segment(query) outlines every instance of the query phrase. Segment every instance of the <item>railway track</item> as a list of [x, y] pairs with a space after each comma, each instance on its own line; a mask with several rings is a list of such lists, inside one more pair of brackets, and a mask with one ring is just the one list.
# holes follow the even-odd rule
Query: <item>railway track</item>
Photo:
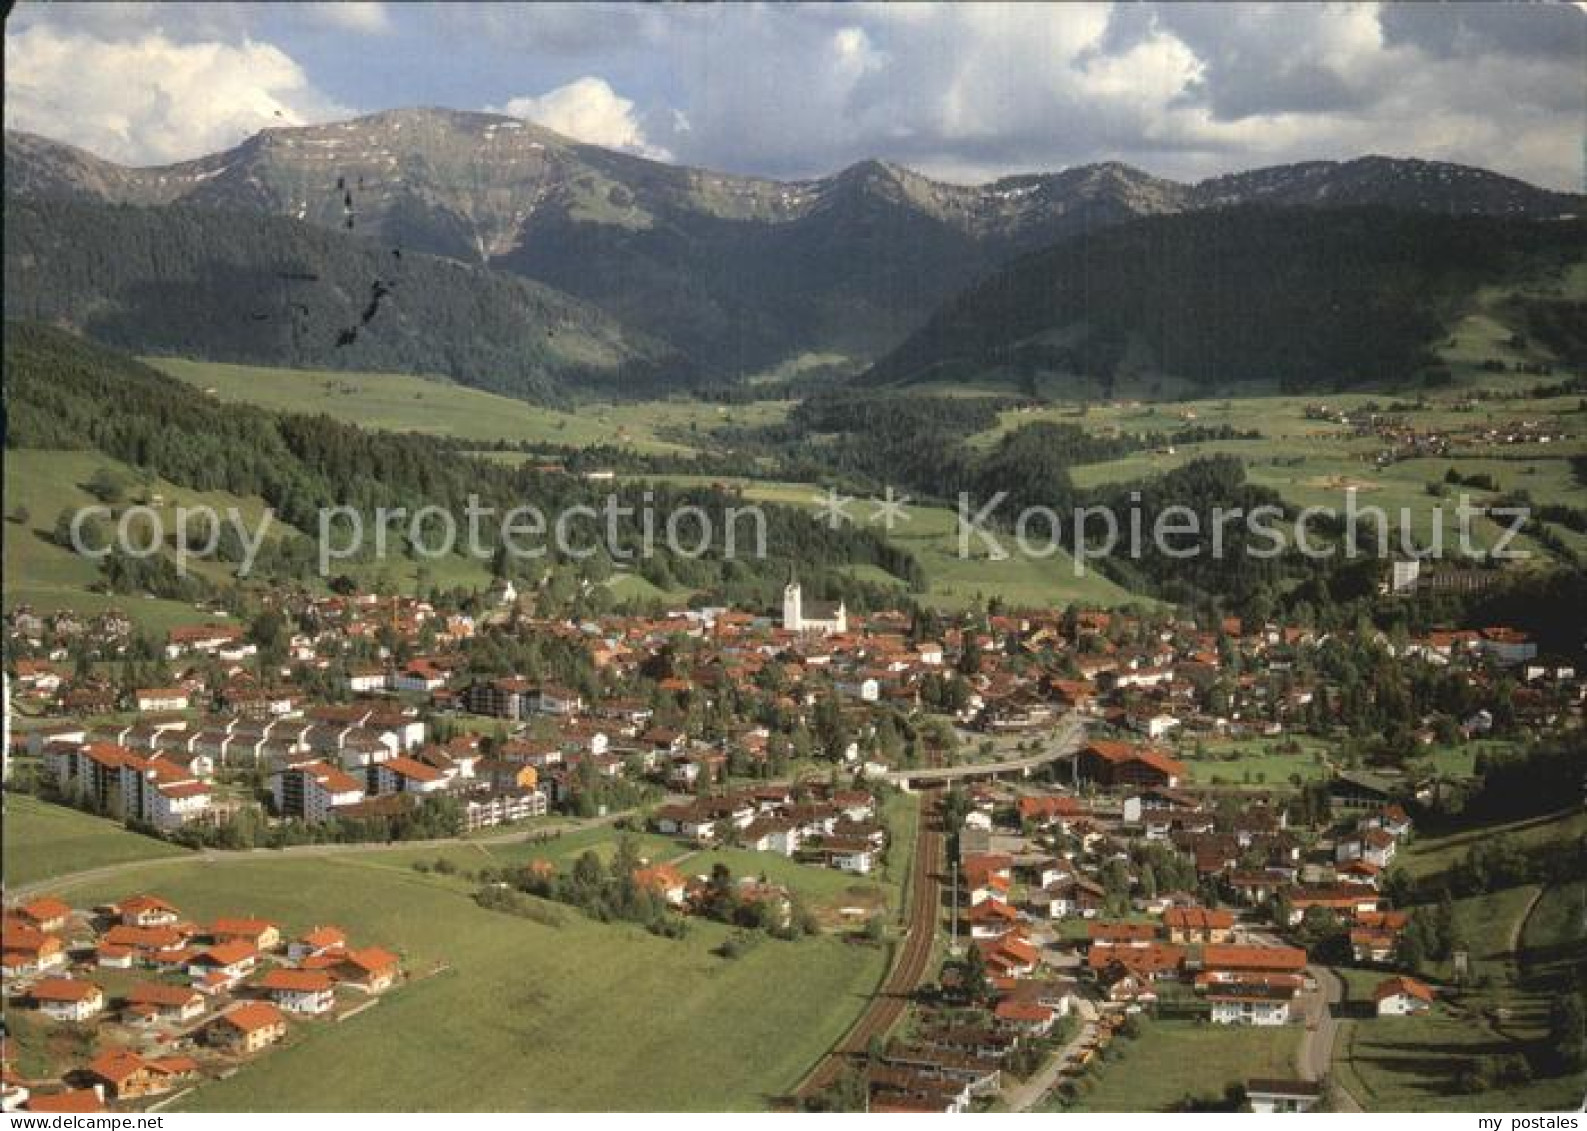
[[915, 990], [927, 979], [940, 913], [944, 837], [940, 827], [936, 797], [932, 793], [924, 796], [911, 873], [910, 911], [905, 938], [887, 978], [865, 1010], [841, 1040], [809, 1074], [795, 1092], [795, 1100], [814, 1095], [831, 1086], [845, 1066], [866, 1055], [874, 1038], [885, 1036], [901, 1018]]

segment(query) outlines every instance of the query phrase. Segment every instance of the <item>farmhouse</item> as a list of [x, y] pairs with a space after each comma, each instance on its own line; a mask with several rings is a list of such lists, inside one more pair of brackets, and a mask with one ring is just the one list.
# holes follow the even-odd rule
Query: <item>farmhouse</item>
[[294, 962], [302, 962], [305, 958], [320, 955], [334, 949], [345, 948], [348, 936], [341, 929], [333, 926], [317, 926], [289, 944], [287, 957]]
[[130, 897], [113, 906], [112, 910], [127, 927], [173, 927], [180, 920], [180, 913], [177, 908], [156, 896], [141, 894]]
[[330, 975], [323, 971], [276, 968], [268, 971], [258, 984], [281, 1008], [290, 1012], [314, 1015], [326, 1012], [334, 1006], [334, 982]]
[[107, 1098], [117, 1102], [167, 1092], [182, 1078], [196, 1071], [197, 1063], [186, 1057], [170, 1057], [150, 1060], [126, 1048], [106, 1050], [93, 1060], [82, 1074], [97, 1087], [102, 1089]]
[[36, 930], [48, 933], [60, 931], [64, 928], [71, 914], [70, 906], [52, 897], [42, 897], [16, 907], [9, 913]]
[[1430, 1011], [1433, 1003], [1433, 992], [1427, 985], [1413, 978], [1401, 976], [1385, 980], [1376, 987], [1373, 994], [1377, 1015], [1382, 1016], [1406, 1016]]
[[104, 994], [100, 987], [89, 981], [49, 976], [34, 983], [28, 994], [40, 1012], [56, 1021], [81, 1022], [101, 1012], [105, 1004]]
[[0, 928], [0, 948], [4, 948], [0, 966], [7, 977], [19, 977], [40, 973], [65, 964], [67, 957], [64, 946], [60, 939], [17, 920], [7, 919]]
[[394, 981], [399, 971], [399, 961], [395, 955], [377, 947], [369, 947], [358, 950], [349, 951], [342, 958], [335, 971], [338, 980], [370, 993], [378, 993], [389, 987]]
[[222, 918], [215, 921], [210, 930], [210, 936], [216, 943], [243, 942], [260, 951], [272, 950], [282, 942], [279, 928], [274, 924], [265, 920], [246, 918]]
[[237, 1006], [221, 1016], [209, 1026], [210, 1041], [235, 1054], [247, 1054], [255, 1052], [281, 1039], [286, 1033], [286, 1018], [275, 1005], [264, 1002], [248, 1002]]
[[203, 1013], [205, 1000], [196, 990], [162, 983], [145, 983], [134, 985], [125, 995], [123, 1017], [131, 1023], [159, 1022], [177, 1024], [191, 1020]]

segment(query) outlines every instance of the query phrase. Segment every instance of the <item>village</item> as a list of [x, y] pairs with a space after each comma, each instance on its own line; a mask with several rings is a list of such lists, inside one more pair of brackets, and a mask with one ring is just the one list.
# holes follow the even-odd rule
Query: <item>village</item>
[[[718, 607], [577, 621], [535, 614], [532, 600], [504, 581], [472, 610], [377, 595], [283, 598], [253, 621], [172, 628], [160, 655], [138, 655], [126, 624], [17, 611], [7, 620], [20, 725], [7, 744], [7, 790], [113, 818], [142, 833], [212, 850], [360, 841], [428, 843], [561, 821], [616, 822], [671, 847], [619, 866], [673, 918], [720, 914], [720, 896], [772, 909], [756, 921], [794, 935], [789, 888], [750, 869], [731, 881], [709, 863], [718, 849], [864, 879], [887, 870], [908, 893], [895, 922], [872, 906], [809, 929], [859, 932], [895, 949], [891, 984], [907, 990], [907, 1009], [882, 994], [796, 1092], [804, 1107], [910, 1111], [1062, 1109], [1149, 1018], [1220, 1028], [1290, 1027], [1302, 1033], [1291, 1073], [1243, 1073], [1238, 1103], [1259, 1111], [1350, 1105], [1328, 1082], [1342, 964], [1366, 979], [1374, 1016], [1415, 1016], [1437, 1009], [1441, 988], [1425, 976], [1425, 933], [1394, 886], [1396, 858], [1418, 833], [1413, 809], [1438, 810], [1446, 791], [1475, 776], [1474, 755], [1580, 724], [1585, 686], [1573, 668], [1510, 626], [1366, 634], [1155, 613], [858, 614], [786, 587], [780, 616]], [[348, 941], [337, 928], [303, 923], [301, 936], [247, 914], [198, 925], [152, 893], [87, 908], [35, 891], [8, 894], [4, 949], [8, 1015], [37, 1019], [7, 1037], [78, 1052], [25, 1079], [8, 1059], [7, 1110], [82, 1111], [143, 1106], [234, 1068], [301, 1026], [330, 1024], [402, 982], [401, 938]], [[495, 885], [555, 899], [556, 868], [538, 863]], [[919, 803], [920, 834], [899, 850], [883, 810]]]
[[[297, 1025], [332, 1023], [368, 1007], [405, 977], [398, 956], [376, 945], [355, 946], [337, 926], [317, 925], [290, 939], [273, 921], [229, 916], [201, 926], [156, 894], [139, 893], [105, 906], [77, 909], [54, 897], [37, 897], [6, 908], [3, 937], [7, 1026], [3, 1089], [5, 1111], [88, 1113], [110, 1110], [149, 1110], [209, 1077], [226, 1074], [284, 1040]], [[24, 1077], [13, 1064], [14, 1045], [34, 1037], [51, 1063], [47, 1078]], [[59, 1042], [33, 1031], [40, 1028], [78, 1038]]]

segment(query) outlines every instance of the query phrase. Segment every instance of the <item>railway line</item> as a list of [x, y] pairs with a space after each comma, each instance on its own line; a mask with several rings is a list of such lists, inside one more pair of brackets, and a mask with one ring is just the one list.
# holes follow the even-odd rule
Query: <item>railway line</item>
[[835, 1082], [845, 1066], [865, 1056], [873, 1039], [886, 1035], [902, 1016], [912, 996], [929, 974], [941, 906], [941, 893], [944, 840], [935, 792], [923, 793], [920, 824], [911, 871], [909, 914], [904, 938], [890, 972], [864, 1012], [828, 1054], [815, 1067], [795, 1091], [795, 1101], [817, 1094]]

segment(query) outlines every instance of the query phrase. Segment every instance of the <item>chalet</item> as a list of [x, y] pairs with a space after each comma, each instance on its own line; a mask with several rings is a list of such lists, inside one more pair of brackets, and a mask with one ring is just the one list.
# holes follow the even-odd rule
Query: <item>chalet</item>
[[1378, 985], [1372, 993], [1377, 1016], [1402, 1016], [1425, 1013], [1431, 1010], [1434, 998], [1432, 989], [1424, 983], [1409, 977], [1401, 976], [1388, 979]]
[[184, 1078], [197, 1072], [197, 1063], [188, 1057], [146, 1058], [124, 1047], [104, 1051], [88, 1065], [81, 1075], [113, 1101], [125, 1101], [168, 1092]]
[[288, 958], [294, 962], [302, 962], [305, 958], [324, 954], [329, 951], [337, 949], [345, 949], [347, 942], [347, 936], [341, 929], [333, 926], [316, 926], [309, 931], [291, 942], [288, 947]]
[[164, 957], [182, 950], [190, 933], [190, 928], [172, 926], [142, 927], [117, 924], [106, 932], [101, 941], [102, 945], [129, 951], [140, 960], [153, 963], [161, 961]]
[[43, 932], [19, 920], [6, 919], [0, 927], [0, 945], [3, 949], [3, 957], [0, 961], [5, 976], [14, 978], [34, 975], [65, 965], [68, 957], [63, 943], [57, 936]]
[[334, 1005], [334, 980], [324, 971], [277, 968], [268, 971], [258, 984], [278, 1006], [289, 1012], [314, 1015], [329, 1011]]
[[113, 906], [112, 911], [125, 926], [142, 928], [172, 927], [180, 921], [180, 913], [177, 908], [156, 896], [141, 894], [130, 897]]
[[1002, 900], [986, 900], [972, 907], [967, 916], [971, 938], [976, 939], [993, 939], [1001, 937], [1019, 924], [1021, 915]]
[[266, 1002], [250, 1001], [236, 1006], [212, 1022], [208, 1028], [208, 1035], [212, 1043], [236, 1055], [252, 1054], [283, 1038], [286, 1032], [286, 1018], [276, 1006]]
[[1357, 963], [1387, 963], [1393, 961], [1399, 946], [1400, 932], [1389, 928], [1356, 926], [1349, 931], [1349, 941], [1353, 958]]
[[974, 945], [980, 950], [987, 969], [994, 977], [1020, 977], [1029, 975], [1035, 972], [1040, 963], [1040, 951], [1016, 929], [996, 938], [977, 941]]
[[50, 897], [41, 897], [15, 907], [9, 913], [36, 930], [47, 933], [58, 932], [65, 927], [71, 914], [71, 908], [61, 900]]
[[1290, 907], [1289, 926], [1299, 926], [1307, 909], [1320, 907], [1348, 919], [1376, 912], [1383, 901], [1376, 891], [1364, 885], [1344, 884], [1329, 886], [1302, 886], [1284, 889]]
[[281, 937], [279, 927], [266, 920], [246, 918], [222, 918], [215, 921], [209, 931], [210, 938], [216, 943], [245, 942], [258, 951], [272, 950], [280, 945]]
[[259, 951], [247, 941], [235, 940], [218, 943], [193, 955], [187, 962], [187, 973], [202, 985], [221, 987], [234, 985], [251, 972], [259, 962]]
[[1120, 741], [1096, 739], [1091, 741], [1074, 756], [1073, 765], [1077, 781], [1094, 783], [1105, 788], [1156, 786], [1173, 788], [1189, 776], [1183, 764], [1154, 749]]
[[335, 969], [335, 975], [339, 981], [369, 993], [379, 993], [391, 986], [399, 973], [400, 965], [397, 956], [377, 947], [347, 951]]
[[100, 987], [90, 981], [59, 977], [47, 977], [34, 982], [27, 995], [40, 1012], [54, 1020], [68, 1022], [82, 1022], [102, 1011], [105, 1005], [105, 997]]
[[145, 982], [134, 985], [124, 996], [123, 1016], [131, 1023], [154, 1023], [179, 1024], [193, 1019], [203, 1013], [204, 998], [196, 990], [162, 983]]
[[799, 850], [801, 838], [798, 823], [784, 818], [762, 817], [757, 819], [740, 833], [739, 838], [744, 847], [760, 852], [769, 852], [784, 856], [792, 856]]

